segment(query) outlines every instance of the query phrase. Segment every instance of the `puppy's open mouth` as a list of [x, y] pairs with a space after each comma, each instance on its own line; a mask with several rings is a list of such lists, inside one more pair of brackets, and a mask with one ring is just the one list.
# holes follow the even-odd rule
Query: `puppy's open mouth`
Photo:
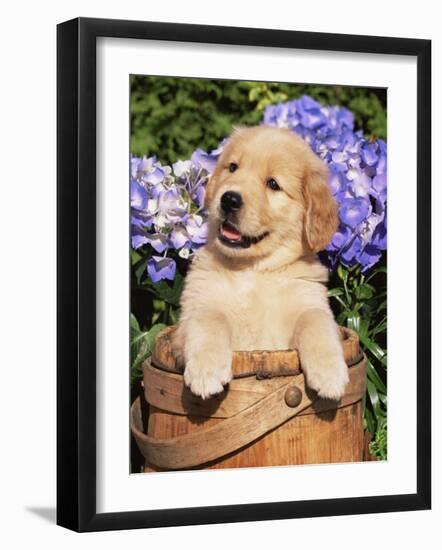
[[256, 244], [266, 237], [270, 233], [266, 232], [258, 236], [248, 236], [241, 234], [239, 230], [229, 221], [226, 220], [220, 224], [218, 239], [225, 245], [234, 248], [248, 248], [252, 245]]

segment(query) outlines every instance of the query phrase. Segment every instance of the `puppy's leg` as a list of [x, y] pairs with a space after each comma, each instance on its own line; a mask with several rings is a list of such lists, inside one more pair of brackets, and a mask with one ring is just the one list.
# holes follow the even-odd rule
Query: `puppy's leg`
[[232, 371], [231, 367], [232, 359], [231, 339], [230, 330], [227, 319], [221, 314], [207, 311], [191, 318], [186, 319], [184, 326], [184, 338], [183, 343], [185, 367], [184, 378], [186, 384], [194, 394], [198, 395], [205, 399], [223, 391], [223, 386], [232, 379]]
[[334, 320], [331, 312], [320, 309], [312, 309], [301, 314], [297, 321], [295, 331], [295, 345], [299, 352], [302, 367], [309, 387], [317, 391], [320, 397], [338, 400], [343, 396], [348, 379], [348, 368], [345, 362], [337, 325]]

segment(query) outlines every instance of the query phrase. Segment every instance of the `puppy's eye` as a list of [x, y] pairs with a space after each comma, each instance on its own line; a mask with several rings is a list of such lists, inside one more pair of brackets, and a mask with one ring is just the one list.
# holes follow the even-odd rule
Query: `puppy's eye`
[[274, 191], [279, 191], [282, 189], [274, 178], [269, 178], [266, 183], [267, 187]]
[[234, 172], [237, 170], [238, 166], [237, 164], [232, 162], [232, 163], [229, 164], [229, 172], [233, 173]]

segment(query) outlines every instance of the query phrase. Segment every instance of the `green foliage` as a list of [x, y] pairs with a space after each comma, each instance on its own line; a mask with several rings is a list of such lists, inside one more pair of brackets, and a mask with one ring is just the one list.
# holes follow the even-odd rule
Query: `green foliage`
[[370, 453], [377, 457], [381, 460], [387, 460], [387, 425], [386, 418], [383, 418], [380, 422], [374, 438], [369, 445], [369, 449]]
[[132, 153], [140, 155], [147, 154], [157, 154], [163, 163], [172, 163], [179, 159], [187, 159], [198, 146], [210, 150], [216, 148], [219, 142], [228, 135], [234, 124], [259, 124], [262, 114], [254, 110], [248, 99], [250, 88], [249, 83], [198, 79], [131, 76], [131, 122], [132, 126], [131, 149]]
[[[132, 280], [131, 284], [132, 292], [131, 335], [131, 383], [142, 377], [142, 363], [153, 353], [155, 338], [159, 331], [167, 326], [177, 323], [179, 316], [179, 303], [184, 283], [184, 278], [181, 272], [177, 271], [174, 281], [162, 280], [156, 283], [152, 282], [147, 274], [146, 267], [148, 256], [143, 256], [133, 249], [131, 253], [132, 273]], [[139, 327], [151, 327], [143, 330]]]
[[263, 111], [267, 105], [298, 98], [305, 94], [325, 104], [346, 106], [354, 113], [356, 126], [364, 129], [365, 133], [386, 139], [386, 90], [337, 86], [329, 86], [297, 84], [167, 77], [132, 75], [131, 80], [131, 152], [137, 155], [156, 155], [165, 164], [189, 158], [193, 151], [199, 147], [208, 151], [216, 148], [219, 142], [228, 135], [234, 125], [252, 125], [261, 123]]
[[359, 265], [349, 269], [339, 265], [331, 281], [333, 288], [329, 292], [337, 322], [358, 332], [361, 346], [367, 357], [367, 393], [364, 400], [364, 420], [366, 429], [370, 431], [374, 438], [371, 452], [381, 459], [385, 459], [387, 452], [387, 440], [386, 436], [387, 426], [386, 418], [387, 412], [387, 390], [386, 386], [387, 368], [386, 338], [387, 310], [386, 281], [386, 266], [381, 264], [376, 267], [367, 275], [362, 274]]
[[155, 324], [147, 331], [142, 331], [135, 316], [131, 313], [130, 320], [130, 325], [131, 339], [130, 343], [131, 355], [131, 382], [133, 382], [137, 379], [142, 377], [142, 370], [143, 362], [153, 353], [155, 342], [156, 335], [167, 325], [161, 323]]

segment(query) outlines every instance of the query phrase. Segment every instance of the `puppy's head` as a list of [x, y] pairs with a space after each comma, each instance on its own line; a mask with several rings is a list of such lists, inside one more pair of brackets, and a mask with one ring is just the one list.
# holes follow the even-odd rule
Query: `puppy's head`
[[272, 255], [275, 250], [283, 247], [297, 257], [323, 249], [328, 243], [337, 227], [337, 206], [327, 185], [327, 168], [302, 139], [291, 131], [267, 126], [241, 128], [234, 131], [220, 157], [215, 170], [207, 186], [205, 204], [209, 211], [209, 239], [224, 256], [257, 259]]

